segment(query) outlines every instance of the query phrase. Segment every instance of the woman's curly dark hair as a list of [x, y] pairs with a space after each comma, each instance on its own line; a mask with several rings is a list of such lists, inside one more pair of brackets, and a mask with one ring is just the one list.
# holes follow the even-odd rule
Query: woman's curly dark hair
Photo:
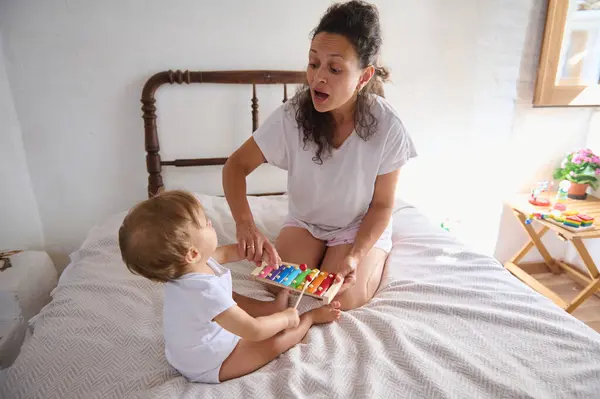
[[[375, 94], [383, 97], [383, 82], [389, 78], [389, 72], [387, 68], [377, 65], [378, 58], [382, 41], [378, 9], [374, 6], [365, 2], [355, 0], [330, 6], [320, 21], [319, 25], [312, 31], [312, 38], [322, 32], [342, 35], [352, 44], [358, 55], [361, 69], [373, 64], [375, 68], [375, 75], [359, 93], [354, 116], [355, 129], [360, 138], [366, 141], [376, 131], [377, 121], [370, 110]], [[303, 141], [306, 149], [308, 142], [316, 143], [317, 148], [313, 161], [318, 164], [323, 164], [323, 155], [330, 155], [335, 127], [335, 122], [330, 112], [321, 113], [314, 108], [309, 87], [304, 85], [291, 101], [296, 109], [296, 119], [298, 126], [303, 132]]]

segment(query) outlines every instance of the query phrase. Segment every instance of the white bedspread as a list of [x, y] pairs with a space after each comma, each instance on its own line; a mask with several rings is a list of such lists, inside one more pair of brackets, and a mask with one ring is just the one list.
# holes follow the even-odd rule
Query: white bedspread
[[[388, 260], [385, 278], [375, 298], [365, 307], [344, 313], [339, 323], [311, 328], [305, 340], [273, 362], [249, 376], [214, 386], [189, 383], [166, 363], [161, 333], [162, 287], [129, 274], [120, 260], [115, 234], [123, 214], [116, 216], [91, 232], [62, 276], [51, 303], [36, 317], [34, 334], [26, 343], [14, 365], [0, 375], [0, 398], [114, 398], [133, 397], [156, 398], [281, 398], [285, 397], [330, 398], [357, 397], [371, 398], [398, 397], [425, 398], [594, 398], [600, 396], [600, 335], [518, 281], [493, 259], [467, 251], [442, 230], [431, 225], [413, 208], [401, 204], [394, 214], [394, 248]], [[273, 237], [280, 227], [286, 212], [285, 198], [251, 198], [251, 204], [259, 226]], [[204, 196], [203, 200], [224, 244], [234, 242], [234, 228], [224, 199]], [[252, 265], [244, 262], [233, 265], [235, 287], [239, 292], [263, 299], [270, 298], [261, 284], [247, 279]], [[307, 298], [302, 303], [303, 311], [315, 305], [315, 299]]]

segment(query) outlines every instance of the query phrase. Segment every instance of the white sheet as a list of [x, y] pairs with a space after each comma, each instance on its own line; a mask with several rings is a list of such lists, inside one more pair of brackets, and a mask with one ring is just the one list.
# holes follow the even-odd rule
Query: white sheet
[[[251, 375], [215, 386], [189, 383], [166, 363], [161, 333], [162, 287], [130, 274], [120, 260], [117, 248], [116, 232], [123, 215], [117, 215], [91, 232], [62, 276], [51, 301], [35, 319], [35, 330], [12, 367], [0, 375], [0, 398], [113, 398], [132, 397], [156, 398], [291, 397], [322, 397], [501, 398], [596, 398], [600, 389], [600, 335], [518, 281], [493, 259], [468, 251], [442, 230], [431, 225], [413, 208], [400, 203], [394, 214], [394, 248], [388, 260], [384, 280], [375, 298], [365, 307], [344, 313], [339, 323], [311, 328], [305, 340], [273, 362]], [[286, 212], [286, 199], [281, 198], [251, 198], [251, 205], [259, 226], [273, 238], [279, 230]], [[223, 198], [201, 196], [223, 244], [234, 242], [234, 226]], [[243, 262], [232, 266], [235, 290], [257, 298], [268, 299], [269, 295], [261, 284], [246, 278], [252, 266]], [[303, 311], [315, 305], [309, 297], [300, 305]]]

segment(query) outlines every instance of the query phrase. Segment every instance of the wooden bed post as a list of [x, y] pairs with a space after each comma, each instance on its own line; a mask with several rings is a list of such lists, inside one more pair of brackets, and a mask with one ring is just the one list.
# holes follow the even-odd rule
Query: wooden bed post
[[148, 196], [152, 197], [159, 193], [164, 187], [161, 173], [162, 169], [161, 158], [159, 154], [160, 149], [156, 124], [156, 120], [155, 91], [162, 85], [166, 83], [174, 84], [191, 83], [190, 72], [188, 71], [183, 72], [179, 70], [175, 71], [170, 70], [165, 72], [161, 72], [154, 75], [146, 82], [142, 91], [142, 98], [141, 98], [143, 114], [145, 135], [145, 148], [147, 153], [146, 160], [147, 170], [149, 174], [148, 179]]
[[[259, 70], [253, 71], [176, 71], [170, 70], [157, 73], [149, 78], [143, 87], [141, 100], [143, 113], [145, 137], [146, 163], [148, 174], [148, 196], [153, 197], [165, 188], [161, 174], [162, 166], [186, 167], [193, 166], [224, 165], [228, 158], [215, 158], [181, 159], [162, 161], [159, 153], [160, 148], [156, 122], [156, 104], [155, 93], [162, 84], [185, 83], [243, 84], [251, 84], [253, 88], [251, 104], [252, 114], [252, 129], [253, 133], [259, 126], [259, 113], [258, 99], [256, 91], [256, 85], [263, 84], [306, 84], [306, 71]], [[287, 87], [284, 85], [284, 102], [287, 101]]]
[[253, 94], [251, 102], [253, 104], [251, 105], [252, 111], [252, 132], [256, 131], [258, 127], [258, 99], [256, 93], [256, 84], [252, 85], [253, 90], [252, 92]]

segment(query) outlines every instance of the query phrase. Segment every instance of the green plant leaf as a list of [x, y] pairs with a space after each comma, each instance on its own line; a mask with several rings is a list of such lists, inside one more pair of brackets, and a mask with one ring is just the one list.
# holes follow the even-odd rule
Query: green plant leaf
[[[579, 153], [577, 151], [567, 154], [561, 163], [561, 165], [554, 170], [552, 177], [557, 180], [565, 180], [581, 184], [588, 184], [596, 190], [600, 184], [600, 176], [596, 176], [596, 170], [600, 168], [600, 166], [592, 162], [584, 162], [577, 164], [573, 163], [573, 158]], [[596, 156], [593, 154], [587, 154], [591, 157]]]
[[588, 164], [587, 165], [580, 173], [580, 174], [588, 176], [591, 176], [595, 178], [596, 174], [595, 172], [595, 168], [594, 168]]
[[565, 178], [566, 172], [564, 169], [559, 169], [556, 169], [553, 174], [553, 178], [557, 180], [561, 180]]

